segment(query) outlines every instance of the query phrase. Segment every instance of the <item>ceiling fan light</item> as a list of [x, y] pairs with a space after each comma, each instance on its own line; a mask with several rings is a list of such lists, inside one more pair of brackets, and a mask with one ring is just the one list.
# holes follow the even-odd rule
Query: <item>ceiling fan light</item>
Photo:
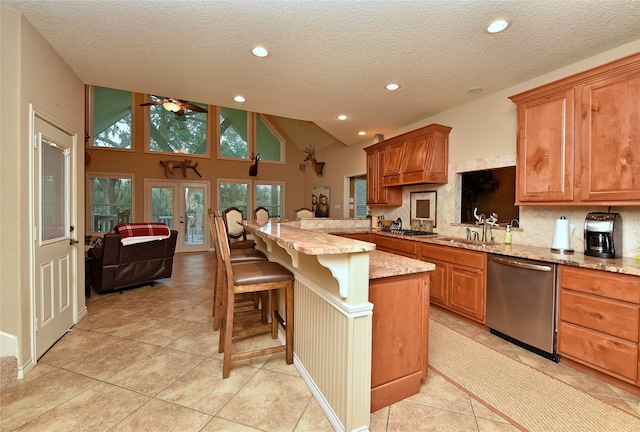
[[174, 113], [179, 111], [181, 107], [176, 103], [172, 101], [167, 101], [162, 104], [162, 105], [167, 111], [174, 112]]

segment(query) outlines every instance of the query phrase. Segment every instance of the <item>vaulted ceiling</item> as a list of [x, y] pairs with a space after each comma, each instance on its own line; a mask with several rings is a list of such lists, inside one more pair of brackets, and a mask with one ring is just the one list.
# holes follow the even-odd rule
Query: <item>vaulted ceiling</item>
[[[258, 112], [300, 121], [295, 128], [318, 133], [318, 142], [301, 142], [319, 147], [338, 141], [348, 145], [370, 141], [375, 134], [386, 134], [436, 114], [640, 38], [640, 2], [636, 0], [495, 0], [270, 0], [113, 0], [105, 1], [73, 0], [2, 0], [1, 6], [20, 10], [86, 84], [161, 95]], [[506, 31], [493, 35], [486, 32], [487, 23], [502, 16], [512, 23]], [[256, 58], [250, 51], [257, 45], [269, 49], [268, 57]], [[397, 91], [387, 91], [384, 85], [393, 82], [401, 85]], [[233, 101], [236, 94], [246, 97], [244, 104]], [[469, 88], [482, 88], [482, 93], [468, 93]], [[337, 120], [339, 114], [348, 115], [347, 121]]]

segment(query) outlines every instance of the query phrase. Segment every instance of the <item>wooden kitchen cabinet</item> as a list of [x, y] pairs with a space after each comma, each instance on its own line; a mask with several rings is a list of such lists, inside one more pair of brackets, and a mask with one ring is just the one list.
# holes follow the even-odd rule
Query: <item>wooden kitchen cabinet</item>
[[512, 101], [517, 104], [517, 119], [518, 123], [516, 177], [516, 205], [640, 205], [640, 131], [637, 126], [640, 122], [640, 53], [621, 59], [511, 97]]
[[640, 384], [639, 362], [640, 308], [640, 277], [588, 269], [560, 266], [559, 279], [559, 304], [558, 353], [562, 356], [633, 384]]
[[382, 177], [382, 173], [385, 168], [386, 162], [386, 148], [382, 147], [370, 147], [366, 149], [367, 153], [367, 188], [366, 199], [367, 205], [382, 206], [394, 206], [398, 207], [402, 205], [402, 192], [401, 187], [383, 187], [381, 183]]
[[574, 125], [574, 94], [575, 90], [571, 88], [519, 104], [517, 113], [518, 131], [518, 141], [516, 165], [516, 205], [533, 202], [573, 202], [574, 184], [574, 142], [573, 135]]
[[436, 264], [436, 270], [431, 272], [431, 294], [430, 298], [432, 302], [466, 317], [484, 324], [486, 320], [486, 266], [487, 258], [486, 253], [429, 244], [421, 244], [419, 248], [419, 259]]
[[388, 157], [387, 164], [383, 172], [382, 185], [387, 186], [407, 185], [425, 183], [448, 183], [448, 138], [451, 128], [447, 126], [433, 124], [387, 140]]
[[632, 70], [617, 74], [582, 86], [582, 122], [581, 149], [582, 158], [581, 193], [580, 200], [588, 202], [640, 201], [640, 59], [638, 65]]
[[371, 413], [420, 392], [421, 379], [427, 376], [428, 368], [429, 283], [429, 272], [377, 279], [371, 279], [369, 285], [369, 301], [373, 303], [372, 340]]
[[417, 247], [418, 243], [409, 239], [404, 239], [382, 235], [374, 235], [374, 242], [376, 245], [376, 249], [382, 251], [396, 254], [412, 258], [417, 258]]

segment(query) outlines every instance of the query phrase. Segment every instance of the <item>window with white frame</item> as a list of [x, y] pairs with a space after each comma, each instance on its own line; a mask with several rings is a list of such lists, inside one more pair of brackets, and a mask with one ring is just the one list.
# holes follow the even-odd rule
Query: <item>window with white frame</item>
[[[207, 126], [208, 114], [186, 109], [181, 116], [164, 108], [162, 104], [149, 106], [149, 145], [148, 149], [152, 152], [207, 156], [208, 152]], [[158, 102], [165, 99], [151, 95], [150, 102]], [[206, 109], [206, 104], [189, 102]]]
[[255, 182], [255, 208], [264, 207], [269, 211], [269, 217], [272, 219], [279, 219], [283, 217], [284, 213], [284, 182]]
[[221, 212], [230, 207], [236, 207], [242, 211], [245, 219], [249, 218], [248, 214], [249, 214], [250, 193], [249, 182], [240, 180], [228, 180], [218, 179], [218, 192], [219, 208]]
[[132, 211], [133, 205], [132, 197], [133, 183], [133, 175], [106, 174], [88, 173], [88, 191], [89, 196], [88, 209], [88, 223], [89, 231], [94, 233], [109, 232], [118, 224], [131, 222], [133, 217]]
[[132, 94], [131, 92], [97, 86], [89, 87], [89, 103], [93, 108], [89, 110], [90, 114], [90, 123], [92, 124], [93, 134], [90, 146], [102, 148], [123, 149], [133, 150], [132, 137]]
[[285, 145], [285, 141], [275, 131], [264, 116], [258, 114], [256, 117], [256, 154], [260, 154], [260, 159], [266, 161], [271, 161], [280, 162], [284, 160], [283, 156]]
[[220, 107], [220, 139], [219, 156], [226, 158], [248, 159], [249, 155], [248, 135], [248, 115], [246, 111], [223, 107]]

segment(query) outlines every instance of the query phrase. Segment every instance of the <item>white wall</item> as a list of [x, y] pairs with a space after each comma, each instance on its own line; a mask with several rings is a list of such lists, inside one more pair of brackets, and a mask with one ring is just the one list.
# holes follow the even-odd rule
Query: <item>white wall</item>
[[[30, 106], [78, 135], [79, 153], [83, 152], [84, 124], [84, 84], [25, 18], [19, 12], [0, 7], [0, 34], [2, 55], [0, 66], [2, 98], [1, 109], [0, 183], [2, 192], [0, 203], [0, 213], [2, 220], [0, 227], [0, 314], [0, 332], [17, 337], [17, 353], [19, 369], [34, 362], [33, 345], [30, 249], [31, 226], [30, 221], [31, 204], [29, 196], [31, 176], [30, 169]], [[78, 253], [77, 262], [79, 277], [76, 309], [85, 310], [84, 288], [83, 253]], [[73, 194], [80, 209], [84, 208], [84, 181], [79, 181]], [[84, 164], [78, 163], [75, 168], [76, 177], [83, 180]], [[84, 217], [73, 222], [79, 232], [84, 232]]]
[[[449, 184], [440, 186], [422, 185], [403, 188], [403, 206], [395, 209], [373, 208], [373, 212], [394, 218], [401, 217], [406, 224], [409, 220], [409, 192], [419, 190], [438, 190], [437, 231], [442, 234], [460, 236], [464, 235], [464, 228], [453, 224], [459, 222], [459, 177], [456, 173], [484, 168], [515, 165], [516, 141], [516, 106], [507, 97], [640, 51], [640, 40], [633, 42], [520, 84], [500, 92], [481, 97], [467, 104], [438, 114], [407, 126], [384, 137], [389, 138], [436, 122], [452, 127], [449, 144]], [[522, 231], [515, 231], [512, 239], [516, 243], [547, 247], [551, 245], [555, 219], [564, 214], [576, 226], [571, 245], [576, 251], [583, 251], [583, 225], [586, 214], [592, 211], [607, 211], [602, 207], [550, 207], [521, 207], [520, 212]], [[326, 162], [325, 169], [330, 176], [323, 184], [331, 186], [331, 204], [339, 202], [344, 206], [348, 198], [343, 192], [343, 178], [354, 173], [364, 173], [366, 165], [365, 153], [362, 149], [373, 142], [355, 148], [334, 145], [318, 151], [318, 158]], [[635, 258], [635, 245], [640, 242], [640, 207], [614, 207], [610, 210], [621, 213], [623, 221], [623, 256]], [[338, 213], [332, 208], [332, 216], [339, 217], [347, 213]]]

